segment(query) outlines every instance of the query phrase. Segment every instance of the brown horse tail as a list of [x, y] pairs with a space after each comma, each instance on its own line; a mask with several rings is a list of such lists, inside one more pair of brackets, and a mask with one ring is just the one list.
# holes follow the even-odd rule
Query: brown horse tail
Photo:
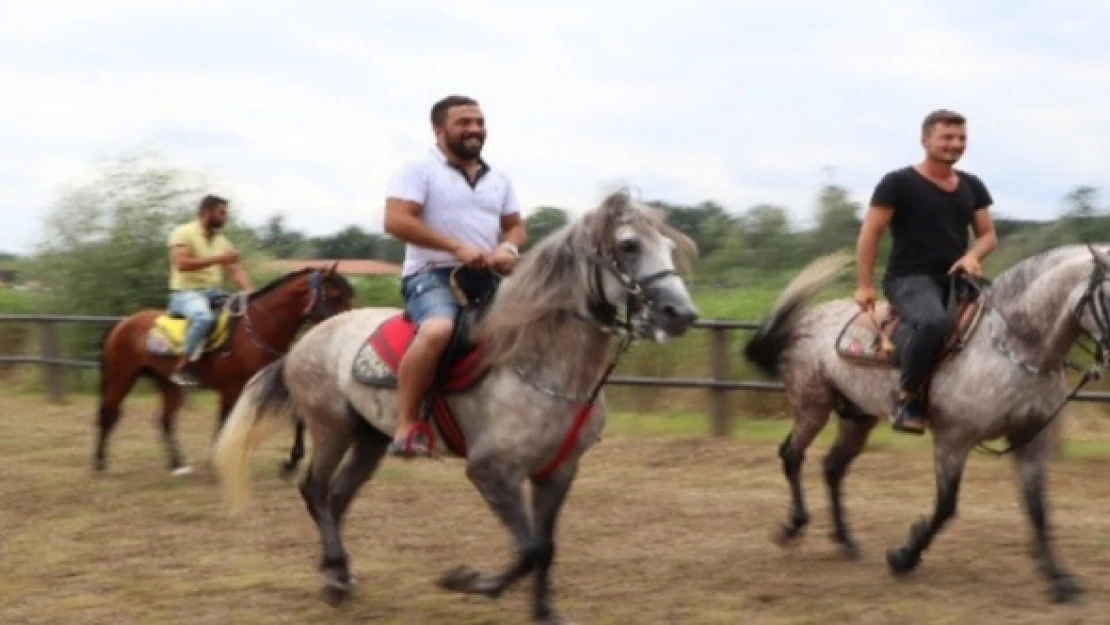
[[107, 360], [105, 347], [109, 338], [113, 332], [124, 320], [122, 318], [110, 324], [100, 337], [98, 362], [99, 364], [99, 385], [100, 397], [102, 401], [107, 388], [108, 383], [107, 372]]
[[746, 359], [767, 375], [776, 378], [780, 376], [782, 357], [797, 337], [796, 328], [808, 300], [829, 283], [833, 282], [847, 264], [851, 262], [851, 257], [844, 253], [834, 253], [812, 261], [788, 284], [768, 314], [763, 320], [744, 347], [743, 354]]
[[213, 462], [222, 484], [225, 498], [232, 514], [237, 515], [245, 511], [250, 497], [250, 454], [266, 439], [294, 422], [296, 415], [285, 380], [285, 359], [281, 358], [256, 373], [244, 388], [228, 417], [214, 446]]

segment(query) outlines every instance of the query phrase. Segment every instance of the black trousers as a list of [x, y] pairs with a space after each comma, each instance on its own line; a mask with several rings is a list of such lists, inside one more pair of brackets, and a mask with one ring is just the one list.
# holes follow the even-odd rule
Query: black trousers
[[948, 276], [908, 275], [885, 279], [883, 283], [884, 293], [904, 323], [908, 324], [913, 330], [901, 356], [901, 388], [905, 391], [915, 395], [921, 391], [934, 359], [942, 345], [945, 336], [951, 329], [954, 323], [948, 316], [945, 306], [948, 297], [949, 283]]

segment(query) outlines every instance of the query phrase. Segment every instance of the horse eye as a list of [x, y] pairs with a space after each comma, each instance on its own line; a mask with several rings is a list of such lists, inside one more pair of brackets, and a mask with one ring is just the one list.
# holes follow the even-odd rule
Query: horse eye
[[618, 248], [621, 252], [630, 254], [635, 252], [639, 250], [639, 245], [638, 241], [629, 239], [618, 242]]

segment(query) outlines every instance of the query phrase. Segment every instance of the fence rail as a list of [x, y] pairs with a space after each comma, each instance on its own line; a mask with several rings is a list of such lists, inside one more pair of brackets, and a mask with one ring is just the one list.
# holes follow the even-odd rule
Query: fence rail
[[[772, 381], [731, 379], [730, 364], [736, 357], [731, 350], [730, 333], [736, 331], [750, 331], [757, 328], [757, 323], [750, 321], [728, 320], [702, 320], [694, 324], [695, 329], [710, 332], [709, 378], [684, 378], [633, 376], [612, 376], [607, 384], [615, 386], [700, 389], [707, 390], [710, 400], [709, 415], [712, 433], [718, 436], [728, 435], [730, 416], [728, 393], [734, 391], [783, 392], [783, 384]], [[66, 358], [61, 353], [58, 324], [112, 324], [122, 317], [97, 315], [17, 314], [0, 314], [0, 323], [24, 323], [38, 326], [41, 344], [40, 355], [0, 355], [0, 364], [29, 364], [42, 366], [47, 396], [52, 401], [61, 401], [65, 394], [64, 370], [68, 368], [99, 368], [98, 361]], [[1100, 403], [1110, 403], [1110, 392], [1089, 391], [1076, 394], [1074, 401]]]

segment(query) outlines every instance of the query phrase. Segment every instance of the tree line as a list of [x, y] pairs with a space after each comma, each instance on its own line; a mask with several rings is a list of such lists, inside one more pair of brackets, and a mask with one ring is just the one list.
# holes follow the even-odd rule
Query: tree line
[[[195, 174], [169, 167], [149, 158], [127, 157], [102, 165], [98, 179], [63, 192], [44, 217], [41, 240], [31, 256], [19, 260], [21, 272], [54, 295], [50, 312], [79, 312], [93, 314], [124, 314], [143, 306], [164, 306], [168, 265], [164, 240], [172, 227], [194, 217], [197, 198], [208, 190]], [[839, 184], [825, 183], [818, 188], [813, 201], [813, 221], [804, 228], [792, 222], [788, 207], [765, 203], [740, 211], [730, 210], [713, 200], [687, 206], [654, 200], [651, 204], [665, 212], [668, 222], [691, 237], [699, 247], [700, 258], [695, 270], [695, 284], [719, 286], [780, 283], [814, 256], [854, 247], [864, 205]], [[241, 250], [245, 263], [263, 280], [260, 261], [271, 258], [377, 259], [397, 263], [403, 258], [403, 245], [391, 237], [354, 224], [329, 235], [312, 235], [287, 227], [284, 215], [275, 215], [258, 225], [246, 224], [234, 211], [226, 232]], [[1017, 220], [995, 215], [1001, 245], [984, 267], [990, 274], [1021, 258], [1059, 244], [1088, 241], [1110, 241], [1110, 208], [1102, 204], [1099, 189], [1087, 186], [1074, 189], [1063, 198], [1059, 217], [1044, 221]], [[529, 246], [568, 222], [568, 210], [553, 206], [542, 206], [526, 212]], [[882, 263], [890, 242], [886, 236], [879, 258]]]

